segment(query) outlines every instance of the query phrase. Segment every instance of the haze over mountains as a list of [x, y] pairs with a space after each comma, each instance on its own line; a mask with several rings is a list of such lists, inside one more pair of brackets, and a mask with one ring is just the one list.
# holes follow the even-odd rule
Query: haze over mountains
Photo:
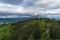
[[17, 13], [13, 14], [15, 13], [4, 12], [0, 12], [0, 18], [35, 18], [33, 17], [42, 18], [49, 18], [60, 19], [59, 16], [60, 18], [60, 14], [42, 14], [32, 15], [29, 13], [30, 14], [26, 13], [24, 14], [20, 13], [22, 14]]

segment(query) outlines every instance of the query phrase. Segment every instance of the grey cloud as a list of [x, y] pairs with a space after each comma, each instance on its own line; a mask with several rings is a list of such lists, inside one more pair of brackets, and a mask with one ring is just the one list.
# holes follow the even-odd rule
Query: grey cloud
[[31, 7], [35, 5], [35, 2], [39, 1], [37, 0], [28, 0], [24, 1], [24, 2], [22, 6], [25, 7]]
[[25, 7], [29, 6], [33, 6], [35, 4], [33, 3], [39, 0], [0, 0], [0, 3], [4, 3], [14, 5], [23, 5], [24, 7], [27, 6]]
[[5, 3], [14, 5], [18, 5], [22, 3], [24, 0], [0, 0], [0, 3]]

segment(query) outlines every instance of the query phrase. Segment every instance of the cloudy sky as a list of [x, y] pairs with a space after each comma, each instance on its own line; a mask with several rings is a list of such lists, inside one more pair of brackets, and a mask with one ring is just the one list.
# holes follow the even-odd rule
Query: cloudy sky
[[[49, 16], [46, 17], [50, 17], [52, 16], [50, 15], [54, 15], [54, 16], [51, 17], [56, 17], [55, 16], [55, 14], [58, 18], [59, 16], [57, 15], [60, 15], [60, 0], [0, 0], [0, 13], [1, 11], [0, 15], [1, 14], [5, 14], [3, 13], [1, 12], [9, 12], [10, 15], [11, 14], [24, 14], [37, 15], [45, 14], [49, 14]], [[4, 13], [6, 14], [8, 14], [8, 13]]]

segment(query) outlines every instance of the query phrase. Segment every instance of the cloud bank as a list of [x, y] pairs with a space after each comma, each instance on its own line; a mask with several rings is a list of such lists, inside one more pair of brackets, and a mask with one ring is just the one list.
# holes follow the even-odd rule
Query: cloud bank
[[[18, 14], [24, 14], [37, 15], [45, 14], [54, 15], [52, 14], [56, 15], [60, 15], [60, 0], [0, 0], [0, 12], [10, 12], [8, 13]], [[54, 17], [56, 17], [55, 15]], [[47, 17], [48, 17], [48, 16], [47, 15]], [[7, 14], [7, 13], [6, 13], [6, 14]]]
[[23, 15], [19, 16], [21, 15], [0, 15], [0, 18], [28, 18], [32, 16]]

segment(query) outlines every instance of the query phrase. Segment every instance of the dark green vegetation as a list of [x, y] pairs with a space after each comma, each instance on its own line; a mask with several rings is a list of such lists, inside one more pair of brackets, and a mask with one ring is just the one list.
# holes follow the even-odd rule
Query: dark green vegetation
[[[58, 36], [60, 37], [60, 29], [59, 29], [60, 27], [59, 26], [60, 26], [60, 21], [59, 20], [54, 20], [55, 19], [51, 20], [51, 19], [47, 19], [47, 18], [40, 18], [40, 19], [38, 19], [36, 18], [36, 19], [32, 19], [32, 20], [25, 20], [25, 21], [21, 21], [16, 23], [11, 23], [12, 24], [4, 25], [5, 26], [0, 28], [0, 40], [55, 40], [55, 39], [58, 40]], [[59, 35], [57, 36], [57, 34]], [[58, 33], [59, 33], [59, 34]]]

